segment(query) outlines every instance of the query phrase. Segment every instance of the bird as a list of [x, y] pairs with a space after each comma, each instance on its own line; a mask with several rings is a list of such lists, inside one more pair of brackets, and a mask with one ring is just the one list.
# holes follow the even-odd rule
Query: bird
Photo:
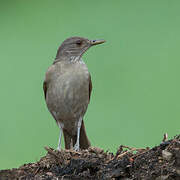
[[81, 149], [88, 149], [91, 145], [86, 133], [85, 127], [84, 123], [83, 118], [86, 112], [90, 99], [92, 88], [91, 76], [88, 70], [87, 66], [82, 59], [82, 55], [91, 47], [106, 42], [102, 39], [94, 40], [90, 40], [86, 38], [80, 37], [75, 37], [66, 38], [59, 47], [57, 51], [56, 57], [53, 63], [47, 70], [43, 84], [44, 95], [48, 110], [49, 110], [56, 122], [60, 129], [59, 139], [58, 144], [58, 150], [61, 150], [61, 146], [62, 132], [64, 137], [65, 149], [69, 149], [73, 148], [73, 150], [78, 151]]

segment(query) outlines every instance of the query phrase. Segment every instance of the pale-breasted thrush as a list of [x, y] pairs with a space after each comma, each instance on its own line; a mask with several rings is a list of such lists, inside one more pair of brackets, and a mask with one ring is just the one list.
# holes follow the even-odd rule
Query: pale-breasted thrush
[[84, 53], [92, 46], [106, 42], [103, 40], [89, 40], [85, 38], [79, 37], [72, 37], [65, 40], [58, 49], [56, 57], [52, 65], [47, 70], [43, 86], [46, 103], [49, 110], [52, 115], [56, 121], [60, 129], [60, 132], [58, 148], [60, 151], [61, 147], [61, 143], [62, 131], [64, 136], [65, 148], [69, 149], [73, 146], [74, 150], [86, 149], [91, 145], [86, 134], [83, 118], [88, 106], [90, 99], [92, 87], [91, 77], [87, 67], [81, 58]]

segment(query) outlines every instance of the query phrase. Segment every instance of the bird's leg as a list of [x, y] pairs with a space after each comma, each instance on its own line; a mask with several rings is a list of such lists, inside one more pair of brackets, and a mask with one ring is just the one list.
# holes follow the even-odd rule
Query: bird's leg
[[76, 151], [79, 151], [80, 147], [79, 149], [80, 145], [79, 144], [80, 135], [80, 131], [82, 122], [82, 118], [81, 116], [78, 122], [77, 131], [77, 139], [76, 144], [75, 144], [73, 149]]
[[59, 137], [57, 150], [59, 150], [60, 152], [61, 148], [61, 142], [62, 134], [62, 130], [60, 130], [60, 134]]
[[57, 150], [59, 150], [60, 152], [61, 148], [61, 145], [62, 133], [63, 130], [59, 122], [58, 121], [58, 125], [60, 129], [59, 139], [58, 144]]

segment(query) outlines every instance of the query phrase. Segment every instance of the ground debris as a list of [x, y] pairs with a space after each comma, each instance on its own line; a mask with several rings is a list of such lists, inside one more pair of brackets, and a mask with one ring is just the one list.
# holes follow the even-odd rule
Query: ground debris
[[104, 152], [104, 150], [96, 147], [92, 147], [87, 150], [83, 150], [78, 152], [71, 150], [64, 150], [58, 151], [53, 149], [49, 147], [45, 147], [47, 155], [41, 158], [38, 162], [26, 164], [16, 169], [6, 170], [0, 170], [0, 180], [18, 179], [25, 180], [37, 179], [38, 180], [54, 180], [61, 179], [65, 180], [72, 179], [93, 179], [114, 180], [118, 179], [127, 180], [136, 180], [143, 179], [148, 180], [153, 179], [158, 180], [162, 179], [175, 180], [180, 180], [180, 135], [174, 137], [174, 139], [170, 140], [165, 139], [160, 145], [152, 148], [135, 148], [121, 145], [117, 151], [115, 155], [109, 152]]

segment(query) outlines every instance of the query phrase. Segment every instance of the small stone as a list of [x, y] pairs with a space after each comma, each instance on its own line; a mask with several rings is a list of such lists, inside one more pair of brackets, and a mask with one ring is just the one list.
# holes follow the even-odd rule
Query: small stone
[[180, 175], [180, 168], [176, 170], [176, 172], [179, 176]]
[[49, 176], [53, 176], [52, 172], [47, 172], [46, 174]]
[[171, 159], [172, 155], [172, 153], [168, 152], [170, 151], [164, 150], [162, 152], [162, 156], [165, 160], [169, 161]]
[[170, 175], [162, 175], [158, 177], [154, 180], [167, 180], [169, 176]]

